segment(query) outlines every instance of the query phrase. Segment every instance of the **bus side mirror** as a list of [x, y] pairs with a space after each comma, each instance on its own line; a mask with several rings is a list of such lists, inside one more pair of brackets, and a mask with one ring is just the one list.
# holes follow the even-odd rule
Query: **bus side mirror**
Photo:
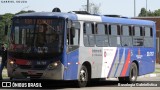
[[74, 38], [75, 36], [75, 28], [73, 27], [71, 27], [70, 32], [71, 30], [71, 34]]
[[72, 24], [72, 21], [67, 19], [67, 28], [71, 28]]

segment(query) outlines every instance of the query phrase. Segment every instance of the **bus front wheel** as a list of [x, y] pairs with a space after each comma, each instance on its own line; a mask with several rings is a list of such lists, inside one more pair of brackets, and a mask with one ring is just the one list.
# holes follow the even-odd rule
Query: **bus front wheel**
[[86, 67], [87, 66], [82, 65], [81, 69], [80, 69], [78, 83], [78, 87], [85, 87], [87, 85], [88, 81], [88, 71]]

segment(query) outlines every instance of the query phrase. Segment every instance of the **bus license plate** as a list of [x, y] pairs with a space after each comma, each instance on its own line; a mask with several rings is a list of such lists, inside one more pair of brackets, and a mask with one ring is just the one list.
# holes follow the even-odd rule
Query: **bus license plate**
[[28, 71], [27, 73], [30, 75], [35, 75], [36, 73], [36, 71]]
[[48, 63], [45, 61], [38, 61], [37, 60], [36, 65], [46, 65]]

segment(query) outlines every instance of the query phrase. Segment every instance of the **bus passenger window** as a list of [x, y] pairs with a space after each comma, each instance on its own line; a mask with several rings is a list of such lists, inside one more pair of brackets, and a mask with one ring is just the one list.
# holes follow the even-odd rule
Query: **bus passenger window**
[[113, 35], [117, 36], [118, 34], [118, 29], [117, 25], [111, 25], [111, 35]]
[[105, 25], [103, 24], [98, 24], [96, 30], [97, 30], [97, 34], [101, 35], [105, 35], [105, 31], [106, 33], [105, 29]]
[[135, 26], [137, 27], [134, 27], [135, 36], [143, 36], [144, 35], [142, 27]]
[[153, 32], [151, 27], [145, 27], [144, 30], [145, 33], [144, 38], [144, 46], [147, 47], [153, 47]]
[[129, 46], [127, 47], [132, 46], [132, 37], [131, 26], [122, 26], [122, 31], [121, 29], [122, 33], [121, 31], [122, 34], [121, 39], [122, 41], [121, 42], [122, 46]]
[[105, 24], [97, 24], [96, 26], [96, 30], [97, 32], [95, 36], [96, 38], [96, 46], [101, 47], [105, 47], [109, 46], [108, 42], [109, 43], [107, 32], [107, 28]]
[[120, 34], [121, 34], [119, 25], [117, 25], [111, 24], [113, 25], [109, 25], [109, 42], [110, 46], [114, 47], [121, 46], [121, 41]]
[[152, 28], [148, 27], [145, 27], [144, 32], [145, 30], [145, 35], [144, 36], [148, 37], [152, 37], [153, 35], [152, 36], [153, 32], [152, 34]]
[[133, 43], [134, 46], [143, 46], [144, 44], [144, 37], [143, 28], [139, 26], [135, 26], [134, 29]]
[[84, 38], [83, 36], [84, 40], [83, 38], [84, 42], [84, 46], [90, 47], [89, 46], [93, 47], [95, 45], [94, 32], [94, 24], [92, 23], [86, 22], [88, 23], [84, 23], [83, 28], [84, 28], [83, 32], [84, 30]]

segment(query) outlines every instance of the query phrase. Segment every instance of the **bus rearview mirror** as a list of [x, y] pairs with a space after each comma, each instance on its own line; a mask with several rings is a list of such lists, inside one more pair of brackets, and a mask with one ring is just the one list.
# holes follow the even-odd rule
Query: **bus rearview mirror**
[[73, 27], [71, 27], [71, 33], [74, 38], [75, 36], [75, 28]]

